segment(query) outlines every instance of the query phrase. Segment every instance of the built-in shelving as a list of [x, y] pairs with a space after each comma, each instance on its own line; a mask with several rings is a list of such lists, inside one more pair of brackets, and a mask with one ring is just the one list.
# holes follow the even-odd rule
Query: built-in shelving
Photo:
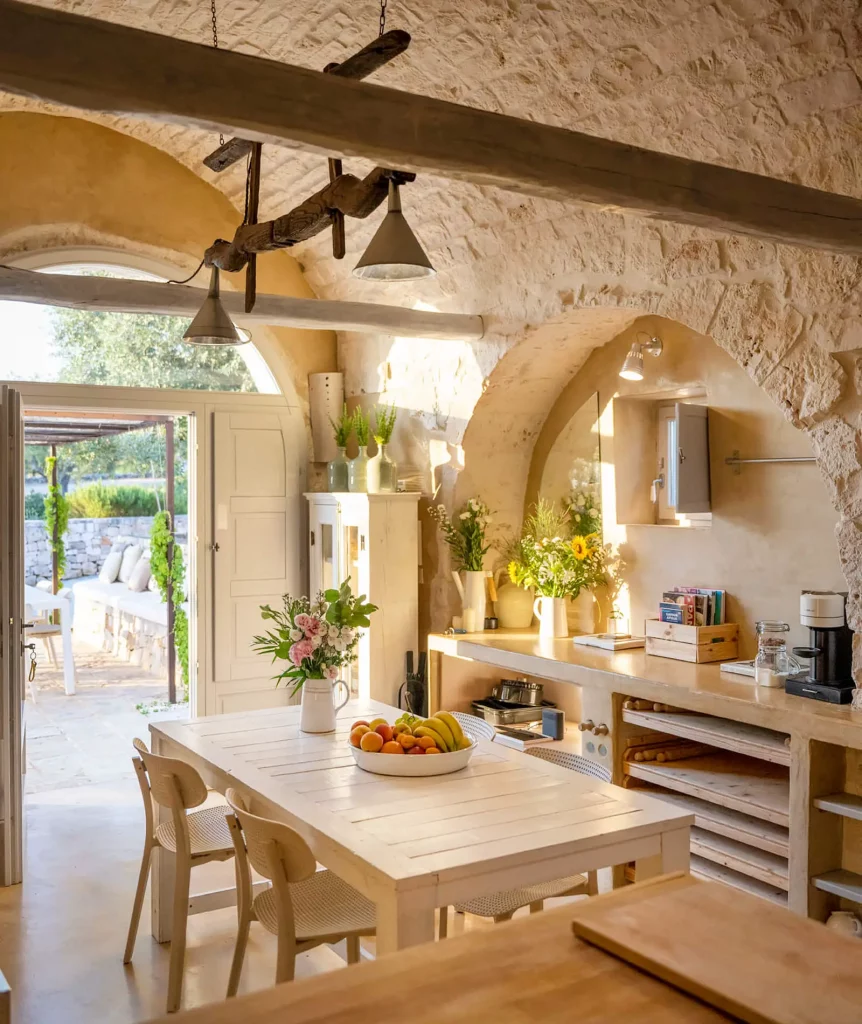
[[789, 832], [787, 828], [686, 794], [671, 792], [650, 786], [643, 790], [694, 814], [697, 827], [787, 859], [789, 850]]
[[815, 888], [847, 899], [857, 903], [862, 903], [862, 875], [848, 870], [839, 869], [813, 876], [811, 881]]
[[673, 791], [689, 795], [785, 827], [789, 827], [789, 782], [787, 769], [776, 764], [737, 754], [717, 753], [679, 761], [660, 764], [654, 762], [636, 763], [627, 761], [625, 768], [626, 774]]
[[788, 893], [782, 888], [768, 884], [756, 879], [739, 873], [731, 869], [693, 854], [691, 861], [691, 874], [696, 877], [712, 881], [717, 881], [753, 895], [759, 896], [777, 904], [786, 907], [788, 902]]
[[755, 848], [743, 843], [694, 827], [691, 832], [691, 853], [712, 862], [785, 891], [789, 889], [788, 868], [788, 859]]
[[640, 725], [665, 733], [786, 766], [790, 764], [790, 750], [785, 742], [787, 735], [764, 728], [710, 716], [691, 713], [643, 711], [624, 709], [622, 715], [624, 721], [634, 725]]
[[862, 797], [846, 793], [837, 793], [815, 799], [814, 804], [818, 809], [856, 820], [862, 820]]

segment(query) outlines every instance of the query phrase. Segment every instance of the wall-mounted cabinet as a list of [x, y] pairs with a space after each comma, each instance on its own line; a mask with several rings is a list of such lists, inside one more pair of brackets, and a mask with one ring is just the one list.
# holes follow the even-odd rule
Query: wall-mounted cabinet
[[385, 494], [315, 493], [305, 494], [309, 504], [309, 582], [311, 595], [335, 587], [350, 576], [353, 592], [365, 594], [379, 609], [371, 617], [371, 626], [362, 635], [356, 662], [343, 677], [357, 695], [396, 704], [399, 685], [404, 681], [404, 653], [418, 649], [419, 493]]
[[710, 502], [708, 411], [706, 405], [660, 398], [618, 397], [613, 400], [612, 439], [616, 520], [618, 524], [696, 525], [703, 526], [709, 522]]

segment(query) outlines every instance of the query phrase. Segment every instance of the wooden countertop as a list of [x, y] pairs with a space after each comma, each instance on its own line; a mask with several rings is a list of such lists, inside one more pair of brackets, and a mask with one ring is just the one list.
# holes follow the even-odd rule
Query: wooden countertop
[[[862, 994], [862, 944], [755, 898], [683, 876], [668, 877], [439, 942], [417, 946], [378, 960], [163, 1018], [160, 1024], [404, 1024], [475, 1024], [488, 1021], [497, 1024], [571, 1024], [717, 1024], [731, 1019], [711, 1006], [730, 1008], [747, 1007], [767, 1012], [753, 1019], [799, 1024], [855, 1024]], [[595, 942], [596, 930], [619, 937], [628, 922], [629, 941], [599, 944], [646, 968], [642, 971], [575, 936], [572, 921]], [[686, 995], [680, 988], [699, 993], [710, 1005]], [[671, 977], [679, 989], [658, 978]], [[660, 963], [649, 965], [654, 953]]]
[[429, 634], [428, 650], [490, 664], [504, 671], [567, 682], [586, 687], [595, 687], [769, 728], [840, 745], [862, 748], [862, 711], [848, 706], [831, 705], [787, 694], [781, 689], [759, 687], [722, 672], [717, 664], [694, 664], [646, 654], [643, 649], [614, 652], [574, 645], [573, 639], [542, 639], [534, 632], [496, 630], [463, 635]]

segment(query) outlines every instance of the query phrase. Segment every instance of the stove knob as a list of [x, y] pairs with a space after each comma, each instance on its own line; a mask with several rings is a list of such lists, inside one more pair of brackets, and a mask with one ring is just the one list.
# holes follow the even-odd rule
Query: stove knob
[[593, 731], [595, 727], [592, 720], [587, 720], [579, 723], [578, 727], [580, 731]]
[[609, 735], [609, 727], [605, 724], [599, 724], [593, 730], [594, 734], [598, 736], [605, 735]]

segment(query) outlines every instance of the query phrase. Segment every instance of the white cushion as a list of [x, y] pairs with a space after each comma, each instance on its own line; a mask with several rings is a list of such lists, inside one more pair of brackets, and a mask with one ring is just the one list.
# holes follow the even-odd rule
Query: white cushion
[[159, 593], [158, 583], [155, 576], [151, 574], [148, 583], [147, 588], [150, 592]]
[[147, 590], [151, 575], [149, 560], [144, 557], [140, 557], [134, 567], [131, 576], [128, 582], [128, 589], [133, 592], [143, 592]]
[[99, 573], [98, 577], [100, 582], [109, 584], [116, 581], [121, 567], [123, 557], [121, 553], [112, 551], [107, 557]]
[[128, 584], [135, 566], [141, 557], [142, 549], [140, 545], [131, 545], [123, 551], [121, 564], [117, 578], [120, 582]]

